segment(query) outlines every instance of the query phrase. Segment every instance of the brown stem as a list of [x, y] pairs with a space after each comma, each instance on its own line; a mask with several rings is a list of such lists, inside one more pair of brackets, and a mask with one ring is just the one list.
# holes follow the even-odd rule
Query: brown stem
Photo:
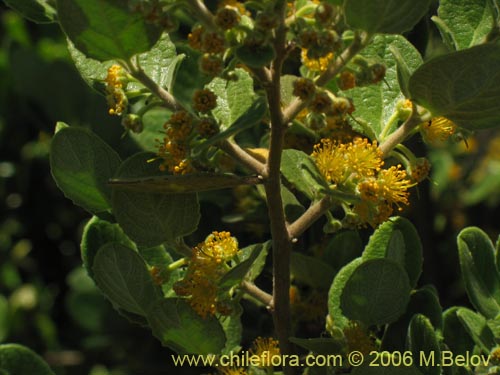
[[249, 295], [261, 302], [268, 308], [268, 310], [272, 311], [273, 307], [272, 305], [273, 301], [273, 297], [269, 294], [261, 289], [253, 283], [247, 281], [243, 281], [241, 284], [241, 288]]
[[214, 16], [201, 0], [188, 0], [187, 2], [191, 7], [193, 11], [193, 16], [197, 19], [206, 27], [212, 30], [218, 29], [214, 22]]
[[225, 141], [220, 142], [218, 146], [221, 149], [240, 163], [248, 168], [257, 174], [262, 177], [265, 172], [265, 165], [259, 161], [249, 154], [244, 150], [236, 143], [228, 140], [223, 140]]
[[[273, 303], [274, 307], [273, 316], [275, 330], [279, 341], [280, 350], [283, 355], [291, 355], [295, 352], [293, 346], [289, 340], [291, 328], [289, 290], [290, 286], [290, 256], [292, 248], [292, 244], [289, 238], [281, 193], [280, 169], [282, 152], [284, 144], [284, 137], [287, 127], [281, 108], [281, 88], [280, 81], [283, 61], [286, 55], [286, 33], [285, 18], [287, 1], [277, 0], [275, 12], [280, 15], [280, 23], [275, 33], [274, 46], [276, 53], [276, 57], [271, 66], [271, 83], [265, 87], [269, 107], [271, 124], [271, 130], [269, 154], [266, 166], [265, 183], [264, 183], [268, 208], [272, 238], [273, 262]], [[284, 375], [295, 375], [294, 368], [289, 366], [283, 366]]]
[[298, 219], [288, 226], [289, 238], [293, 241], [299, 236], [303, 233], [330, 208], [332, 204], [331, 200], [329, 196], [325, 196], [320, 200], [309, 207]]

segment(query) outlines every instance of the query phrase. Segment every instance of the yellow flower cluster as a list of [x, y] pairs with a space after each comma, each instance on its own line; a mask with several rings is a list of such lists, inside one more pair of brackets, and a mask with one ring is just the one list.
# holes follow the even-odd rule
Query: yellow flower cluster
[[372, 144], [367, 139], [356, 138], [351, 142], [346, 144], [329, 139], [323, 139], [320, 144], [315, 145], [312, 155], [319, 170], [333, 189], [339, 189], [347, 193], [353, 194], [358, 200], [353, 205], [352, 209], [357, 216], [361, 225], [368, 224], [374, 227], [388, 219], [393, 212], [395, 205], [398, 210], [402, 210], [402, 205], [408, 205], [409, 188], [413, 185], [400, 165], [391, 167], [387, 169], [382, 169], [383, 164], [382, 155], [375, 140]]
[[238, 252], [238, 241], [227, 232], [217, 232], [215, 231], [205, 239], [206, 240], [193, 248], [192, 255], [188, 262], [188, 267], [184, 278], [174, 285], [174, 289], [177, 295], [182, 296], [189, 296], [189, 303], [195, 312], [202, 317], [213, 315], [217, 312], [221, 314], [226, 314], [230, 313], [224, 300], [220, 300], [220, 296], [218, 296], [218, 284], [223, 275], [227, 272], [227, 262], [231, 260]]
[[280, 356], [279, 342], [275, 339], [271, 338], [266, 338], [258, 337], [254, 342], [251, 350], [250, 351], [251, 354], [254, 355], [260, 359], [259, 363], [255, 366], [262, 367], [272, 367], [271, 363], [273, 357]]
[[329, 65], [333, 61], [334, 57], [333, 52], [329, 52], [326, 56], [317, 58], [318, 59], [310, 58], [308, 56], [308, 49], [303, 48], [301, 52], [301, 59], [304, 66], [306, 66], [309, 70], [317, 72], [322, 72], [326, 71]]
[[189, 151], [188, 138], [192, 131], [192, 118], [190, 114], [185, 111], [179, 111], [174, 113], [164, 125], [165, 131], [165, 136], [161, 142], [160, 140], [157, 154], [163, 161], [159, 168], [163, 171], [167, 170], [174, 174], [185, 174], [191, 172], [193, 168], [189, 160]]
[[115, 65], [111, 66], [108, 70], [107, 75], [105, 79], [106, 87], [106, 98], [108, 103], [110, 115], [121, 115], [126, 109], [128, 105], [128, 100], [125, 93], [124, 89], [126, 85], [127, 81], [126, 75], [123, 69], [120, 65]]

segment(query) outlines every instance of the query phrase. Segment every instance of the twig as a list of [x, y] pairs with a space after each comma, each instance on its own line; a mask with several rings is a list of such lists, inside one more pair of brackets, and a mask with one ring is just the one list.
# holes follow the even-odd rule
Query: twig
[[296, 220], [291, 224], [288, 227], [289, 238], [293, 241], [295, 239], [303, 233], [331, 207], [332, 203], [330, 196], [324, 196], [322, 199], [312, 205]]
[[228, 140], [224, 140], [218, 144], [219, 148], [226, 152], [226, 153], [245, 166], [262, 177], [265, 172], [265, 165], [259, 161], [249, 154], [244, 150], [236, 143]]
[[208, 28], [213, 30], [218, 29], [214, 22], [214, 16], [201, 0], [188, 0], [187, 2], [191, 7], [194, 11], [193, 16], [199, 20], [202, 24]]
[[273, 296], [261, 289], [253, 283], [247, 281], [243, 281], [241, 284], [242, 289], [248, 294], [253, 297], [257, 300], [261, 302], [271, 311], [273, 310]]

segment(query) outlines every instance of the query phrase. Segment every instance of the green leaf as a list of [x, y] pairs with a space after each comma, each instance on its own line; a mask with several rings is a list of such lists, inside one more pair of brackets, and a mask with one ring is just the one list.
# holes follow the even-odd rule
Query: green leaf
[[298, 219], [305, 211], [304, 207], [299, 201], [295, 195], [287, 188], [281, 183], [281, 192], [285, 214], [285, 216], [288, 222], [292, 222]]
[[487, 235], [481, 229], [474, 227], [469, 227], [461, 231], [457, 237], [460, 265], [467, 293], [473, 306], [487, 318], [493, 318], [500, 313], [500, 279], [495, 264], [495, 250], [491, 241]]
[[340, 232], [334, 235], [327, 245], [321, 258], [328, 264], [332, 266], [335, 270], [339, 270], [355, 258], [361, 256], [363, 249], [363, 244], [358, 232], [359, 231], [349, 230]]
[[429, 110], [435, 116], [443, 116], [451, 120], [461, 127], [472, 130], [496, 127], [500, 125], [500, 108], [497, 104], [500, 99], [500, 72], [498, 68], [500, 61], [500, 45], [494, 44], [486, 44], [438, 57], [425, 63], [417, 69], [410, 79], [409, 88], [412, 100]]
[[491, 30], [494, 22], [492, 8], [489, 0], [440, 0], [438, 10], [438, 16], [446, 26], [450, 33], [456, 50], [462, 50], [485, 42], [487, 36]]
[[405, 351], [405, 346], [407, 333], [410, 322], [415, 315], [420, 314], [428, 318], [435, 330], [442, 330], [442, 311], [436, 290], [431, 286], [425, 286], [411, 294], [409, 303], [403, 316], [396, 321], [388, 325], [384, 333], [382, 341], [382, 346], [383, 350], [394, 351]]
[[328, 289], [332, 283], [335, 274], [335, 270], [325, 262], [319, 259], [296, 252], [292, 252], [291, 257], [291, 272], [295, 280], [303, 283], [315, 288]]
[[258, 244], [251, 247], [251, 251], [249, 255], [246, 259], [229, 270], [221, 279], [219, 283], [219, 288], [224, 289], [229, 289], [234, 286], [239, 285], [243, 281], [250, 270], [251, 270], [254, 263], [260, 255], [264, 248], [263, 244]]
[[336, 275], [329, 291], [328, 300], [328, 308], [329, 314], [332, 319], [335, 326], [342, 328], [347, 327], [349, 320], [344, 314], [341, 308], [341, 296], [345, 286], [348, 281], [357, 268], [363, 261], [360, 257], [353, 260], [339, 271]]
[[81, 246], [81, 252], [83, 263], [90, 277], [94, 277], [92, 270], [95, 256], [100, 248], [108, 243], [115, 242], [119, 243], [130, 248], [135, 248], [135, 246], [125, 234], [118, 224], [114, 224], [94, 216], [86, 225], [83, 231]]
[[[265, 265], [267, 255], [268, 255], [271, 245], [271, 241], [267, 241], [262, 244], [254, 244], [246, 247], [242, 249], [238, 252], [237, 259], [237, 264], [241, 264], [249, 260], [253, 259], [250, 267], [244, 276], [247, 281], [252, 281], [256, 279], [261, 273]], [[260, 248], [262, 245], [262, 249]], [[254, 254], [259, 253], [256, 255]]]
[[447, 346], [457, 355], [464, 355], [468, 352], [472, 352], [474, 347], [474, 341], [472, 340], [457, 314], [460, 308], [455, 306], [448, 309], [443, 313], [443, 339]]
[[[167, 241], [172, 241], [179, 237], [189, 234], [196, 229], [200, 217], [199, 210], [199, 205], [196, 194], [178, 194], [144, 193], [113, 189], [112, 199], [113, 211], [118, 222], [127, 235], [140, 246], [149, 247], [159, 245]], [[159, 171], [158, 161], [148, 162], [154, 155], [147, 153], [140, 153], [134, 155], [125, 161], [120, 167], [114, 178], [140, 178], [164, 174]]]
[[93, 213], [110, 210], [111, 190], [107, 184], [108, 180], [114, 175], [121, 162], [117, 153], [96, 135], [87, 129], [75, 127], [68, 127], [60, 130], [55, 134], [51, 142], [50, 159], [51, 171], [56, 183], [66, 196], [76, 204]]
[[289, 340], [294, 344], [295, 344], [314, 353], [321, 355], [341, 354], [344, 350], [346, 345], [345, 340], [340, 340], [333, 338], [305, 338], [291, 337]]
[[250, 107], [233, 123], [228, 128], [214, 136], [197, 146], [193, 150], [193, 155], [197, 155], [210, 146], [218, 142], [229, 138], [244, 130], [248, 129], [258, 124], [262, 119], [266, 113], [267, 109], [267, 103], [265, 97], [257, 97]]
[[169, 296], [174, 293], [172, 289], [173, 285], [180, 279], [182, 278], [182, 273], [180, 269], [177, 269], [173, 271], [169, 271], [167, 268], [174, 260], [164, 245], [144, 248], [139, 248], [138, 251], [149, 267], [155, 267], [158, 272], [158, 279], [161, 280], [161, 287], [165, 296]]
[[214, 92], [217, 96], [217, 107], [211, 112], [219, 122], [221, 130], [225, 130], [239, 118], [244, 113], [248, 110], [255, 98], [253, 78], [243, 69], [238, 68], [233, 71], [237, 79], [229, 81], [218, 77], [212, 80], [206, 87]]
[[154, 285], [146, 264], [141, 256], [135, 251], [119, 243], [108, 243], [99, 249], [94, 259], [93, 270], [96, 283], [100, 289], [113, 304], [116, 308], [120, 308], [137, 315], [144, 316], [151, 310], [156, 301], [161, 298], [161, 293], [158, 287]]
[[328, 186], [325, 180], [317, 168], [313, 159], [308, 155], [301, 151], [293, 149], [287, 149], [282, 152], [281, 171], [286, 180], [310, 199], [313, 200], [321, 195], [319, 194], [328, 190]]
[[397, 320], [405, 311], [408, 303], [411, 289], [406, 271], [395, 261], [387, 259], [371, 259], [365, 261], [356, 268], [345, 284], [342, 290], [340, 300], [340, 306], [343, 314], [352, 320], [357, 320], [362, 322], [367, 325], [390, 323]]
[[243, 312], [241, 305], [237, 304], [234, 311], [228, 316], [221, 316], [219, 320], [225, 333], [226, 339], [225, 347], [222, 352], [224, 354], [238, 353], [241, 349], [241, 345], [242, 333], [243, 329], [241, 321], [241, 316]]
[[364, 260], [380, 258], [386, 258], [395, 261], [406, 269], [412, 289], [416, 285], [422, 271], [423, 256], [422, 255], [422, 245], [420, 239], [416, 230], [410, 221], [402, 217], [394, 217], [380, 225], [371, 237], [364, 251], [362, 256]]
[[345, 0], [344, 7], [346, 21], [351, 27], [364, 30], [370, 33], [377, 33], [398, 34], [412, 29], [422, 17], [426, 14], [431, 2], [430, 0], [420, 0], [416, 2], [412, 0]]
[[57, 12], [55, 8], [50, 4], [52, 2], [49, 0], [3, 0], [7, 5], [18, 12], [24, 17], [34, 22], [43, 24], [44, 23], [49, 23], [56, 22]]
[[255, 176], [239, 176], [232, 174], [198, 173], [191, 173], [193, 174], [179, 175], [145, 176], [141, 178], [114, 178], [109, 181], [112, 187], [116, 189], [148, 193], [158, 193], [173, 194], [198, 192], [231, 188], [243, 185], [254, 185], [263, 183], [260, 179]]
[[[173, 77], [182, 55], [177, 56], [175, 46], [171, 41], [167, 34], [163, 34], [156, 44], [148, 51], [138, 55], [139, 64], [146, 74], [156, 83], [160, 86], [170, 90], [173, 83]], [[88, 57], [74, 46], [72, 42], [68, 38], [68, 49], [73, 60], [80, 74], [87, 84], [99, 92], [105, 95], [105, 79], [107, 75], [107, 71], [110, 66], [117, 63], [114, 61], [108, 61], [102, 62], [98, 60]], [[141, 89], [143, 86], [133, 81], [128, 84], [127, 89]]]
[[87, 56], [102, 61], [116, 59], [130, 59], [133, 55], [150, 50], [160, 37], [161, 29], [146, 21], [141, 13], [131, 11], [127, 0], [57, 0], [58, 15], [61, 26], [74, 45]]
[[490, 328], [488, 327], [486, 319], [481, 315], [470, 310], [466, 308], [459, 308], [456, 313], [458, 318], [472, 339], [481, 349], [485, 353], [489, 353], [496, 345], [495, 339], [493, 334]]
[[276, 52], [272, 46], [268, 44], [262, 44], [260, 45], [251, 46], [249, 45], [241, 45], [235, 49], [235, 54], [238, 59], [244, 64], [251, 68], [255, 68], [256, 69], [261, 68], [271, 63], [276, 56]]
[[[350, 89], [345, 95], [352, 98], [356, 109], [352, 117], [361, 122], [367, 124], [369, 130], [361, 129], [367, 135], [380, 141], [392, 133], [397, 128], [397, 118], [395, 122], [392, 118], [400, 101], [406, 100], [399, 87], [397, 60], [393, 53], [396, 49], [401, 56], [410, 72], [415, 71], [422, 63], [422, 58], [416, 48], [401, 35], [379, 35], [374, 38], [372, 43], [362, 51], [362, 55], [367, 58], [383, 62], [386, 67], [386, 73], [384, 81], [371, 85]], [[359, 128], [359, 125], [353, 122], [354, 127]]]
[[414, 359], [421, 359], [423, 353], [425, 357], [434, 356], [435, 360], [425, 364], [425, 361], [415, 360], [414, 361], [415, 366], [424, 374], [429, 375], [441, 375], [441, 353], [439, 343], [434, 328], [426, 316], [418, 314], [411, 320], [408, 331], [408, 347], [413, 354]]
[[157, 140], [165, 133], [164, 124], [170, 117], [172, 113], [170, 110], [160, 107], [154, 107], [146, 112], [142, 117], [143, 131], [139, 133], [129, 132], [129, 136], [135, 141], [142, 150], [152, 152], [158, 152], [158, 145]]
[[2, 295], [0, 295], [0, 342], [3, 342], [7, 337], [9, 333], [10, 328], [9, 315], [9, 305], [7, 299]]
[[38, 354], [37, 354], [30, 349], [24, 346], [16, 344], [5, 344], [0, 346], [0, 369], [11, 375], [23, 374], [44, 375], [54, 375], [54, 373]]
[[200, 318], [184, 300], [175, 298], [168, 298], [160, 301], [153, 307], [148, 316], [148, 321], [155, 336], [165, 345], [179, 353], [202, 354], [215, 354], [221, 352], [225, 345], [226, 339], [224, 331], [221, 325], [216, 318], [212, 317]]

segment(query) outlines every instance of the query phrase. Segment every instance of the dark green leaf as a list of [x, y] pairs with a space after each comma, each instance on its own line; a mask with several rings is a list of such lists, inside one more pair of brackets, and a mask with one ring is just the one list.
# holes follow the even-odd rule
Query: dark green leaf
[[94, 216], [86, 225], [83, 232], [81, 244], [81, 252], [83, 263], [90, 277], [94, 278], [92, 269], [95, 255], [101, 247], [111, 242], [117, 242], [123, 245], [131, 248], [135, 248], [135, 246], [125, 234], [118, 224], [114, 224]]
[[[237, 256], [238, 260], [238, 265], [254, 257], [256, 252], [258, 254], [252, 262], [250, 269], [246, 272], [245, 279], [248, 281], [252, 281], [256, 279], [261, 273], [265, 265], [266, 259], [271, 246], [271, 241], [268, 241], [262, 244], [255, 244], [248, 246], [244, 248], [239, 251]], [[259, 248], [262, 246], [262, 249]]]
[[51, 23], [56, 21], [57, 15], [56, 9], [51, 5], [49, 0], [3, 0], [8, 6], [22, 14], [23, 16], [32, 21], [38, 23]]
[[165, 345], [179, 353], [206, 354], [213, 354], [218, 353], [224, 348], [226, 340], [224, 331], [221, 325], [215, 317], [208, 317], [204, 319], [197, 315], [183, 299], [170, 298], [159, 301], [153, 308], [148, 316], [148, 321], [155, 336]]
[[9, 305], [7, 299], [2, 295], [0, 295], [0, 342], [3, 342], [8, 335], [9, 333], [10, 328], [9, 315]]
[[243, 281], [250, 270], [251, 270], [254, 263], [262, 252], [265, 247], [261, 244], [257, 244], [256, 246], [252, 246], [252, 250], [248, 257], [243, 261], [232, 268], [223, 276], [219, 283], [219, 288], [224, 289], [228, 289], [234, 286], [238, 285]]
[[116, 307], [141, 316], [146, 316], [156, 301], [161, 298], [161, 293], [158, 287], [154, 285], [146, 264], [140, 255], [135, 251], [119, 243], [108, 243], [99, 249], [94, 259], [93, 270], [96, 283], [100, 289], [113, 304]]
[[57, 0], [58, 15], [61, 26], [74, 45], [87, 56], [102, 61], [116, 59], [128, 59], [136, 54], [150, 50], [160, 37], [162, 30], [151, 24], [147, 23], [142, 14], [138, 12], [132, 12], [127, 0]]
[[[413, 355], [415, 365], [423, 374], [430, 375], [441, 375], [441, 353], [439, 343], [434, 328], [426, 316], [418, 314], [411, 320], [408, 331], [408, 347], [411, 351]], [[428, 363], [421, 359], [423, 354], [426, 358], [432, 355], [435, 360]]]
[[[351, 373], [353, 375], [423, 375], [416, 367], [412, 366], [385, 366], [375, 367], [370, 365], [370, 361], [366, 360], [360, 367], [355, 367]], [[413, 362], [415, 363], [415, 359]]]
[[50, 158], [51, 171], [56, 183], [66, 196], [76, 204], [94, 213], [110, 209], [111, 191], [107, 182], [115, 173], [121, 162], [118, 154], [95, 134], [85, 128], [68, 127], [58, 130], [52, 140]]
[[456, 314], [461, 309], [458, 307], [452, 307], [443, 312], [443, 336], [445, 344], [457, 355], [464, 355], [468, 352], [472, 352], [474, 347], [474, 343], [464, 326]]
[[457, 238], [460, 264], [467, 293], [471, 302], [476, 308], [480, 312], [487, 318], [493, 318], [500, 313], [500, 279], [495, 264], [495, 250], [491, 241], [487, 235], [481, 229], [474, 227], [470, 227], [461, 231]]
[[30, 349], [24, 346], [16, 344], [5, 344], [0, 346], [0, 369], [11, 375], [22, 375], [26, 374], [41, 375], [54, 375], [54, 373], [38, 354], [37, 354]]
[[363, 261], [360, 257], [353, 260], [339, 271], [336, 275], [329, 291], [328, 300], [328, 308], [329, 314], [332, 319], [335, 326], [342, 328], [347, 327], [349, 320], [344, 314], [341, 308], [341, 296], [345, 286], [348, 281], [357, 268]]
[[335, 270], [325, 262], [319, 259], [296, 252], [292, 252], [291, 257], [291, 272], [294, 278], [298, 281], [306, 284], [315, 288], [328, 289], [331, 285], [335, 274]]
[[367, 325], [390, 323], [397, 320], [406, 310], [411, 289], [406, 271], [397, 263], [392, 260], [382, 258], [366, 260], [356, 268], [347, 281], [342, 291], [340, 299], [340, 306], [343, 314], [352, 320], [357, 320], [362, 322]]
[[251, 128], [260, 122], [266, 113], [267, 109], [266, 101], [264, 97], [258, 97], [246, 111], [233, 123], [225, 130], [212, 137], [193, 149], [193, 154], [197, 155], [210, 146], [218, 142], [229, 138], [244, 130]]
[[496, 346], [495, 338], [490, 328], [488, 327], [486, 319], [481, 315], [470, 310], [466, 308], [459, 308], [456, 313], [458, 318], [476, 345], [478, 345], [484, 353], [490, 353], [491, 349]]
[[364, 30], [370, 33], [380, 33], [397, 34], [412, 29], [419, 20], [426, 14], [430, 4], [430, 0], [421, 0], [417, 1], [409, 0], [347, 0], [344, 2], [345, 16], [347, 22], [351, 27]]
[[495, 127], [500, 125], [500, 107], [497, 105], [500, 99], [500, 72], [498, 68], [500, 61], [500, 45], [492, 44], [486, 44], [438, 57], [425, 63], [417, 69], [410, 79], [409, 86], [411, 97], [416, 103], [426, 108], [435, 116], [444, 116], [462, 127], [473, 130]]
[[[139, 245], [143, 247], [152, 247], [188, 234], [195, 230], [200, 217], [199, 210], [199, 205], [196, 194], [180, 194], [144, 193], [113, 189], [112, 201], [114, 214], [118, 222], [127, 235]], [[126, 160], [120, 167], [115, 177], [121, 179], [126, 178], [139, 179], [156, 175], [164, 175], [159, 169], [158, 162], [148, 162], [154, 155], [147, 153], [139, 153]]]
[[260, 45], [251, 46], [247, 45], [243, 45], [236, 48], [235, 53], [236, 56], [241, 62], [249, 67], [258, 69], [270, 64], [275, 57], [276, 53], [274, 49], [271, 45], [267, 44]]
[[343, 231], [334, 235], [325, 248], [322, 259], [336, 270], [340, 270], [344, 266], [357, 257], [361, 256], [363, 249], [363, 244], [358, 232], [353, 230]]
[[427, 317], [432, 324], [435, 330], [442, 330], [442, 311], [436, 290], [431, 286], [426, 286], [412, 293], [405, 314], [396, 321], [388, 325], [384, 333], [382, 341], [382, 346], [383, 350], [394, 351], [404, 351], [409, 323], [416, 314], [420, 314]]
[[234, 311], [228, 316], [221, 316], [219, 320], [225, 333], [226, 339], [225, 349], [221, 352], [224, 354], [238, 353], [241, 349], [242, 331], [243, 329], [241, 321], [241, 316], [243, 312], [243, 308], [239, 304], [235, 306]]
[[362, 256], [364, 260], [380, 258], [386, 258], [395, 261], [405, 268], [409, 277], [411, 288], [415, 287], [422, 271], [422, 265], [423, 261], [421, 241], [416, 230], [410, 221], [402, 217], [394, 217], [379, 226], [370, 239], [364, 251]]
[[439, 2], [438, 15], [440, 19], [446, 25], [446, 29], [450, 32], [453, 43], [456, 50], [462, 50], [485, 42], [486, 37], [491, 30], [494, 22], [492, 8], [490, 4], [490, 0], [442, 0]]
[[286, 180], [310, 199], [313, 200], [318, 197], [319, 197], [321, 192], [328, 191], [327, 183], [317, 168], [312, 158], [308, 155], [301, 151], [292, 149], [285, 149], [282, 154], [281, 171]]

